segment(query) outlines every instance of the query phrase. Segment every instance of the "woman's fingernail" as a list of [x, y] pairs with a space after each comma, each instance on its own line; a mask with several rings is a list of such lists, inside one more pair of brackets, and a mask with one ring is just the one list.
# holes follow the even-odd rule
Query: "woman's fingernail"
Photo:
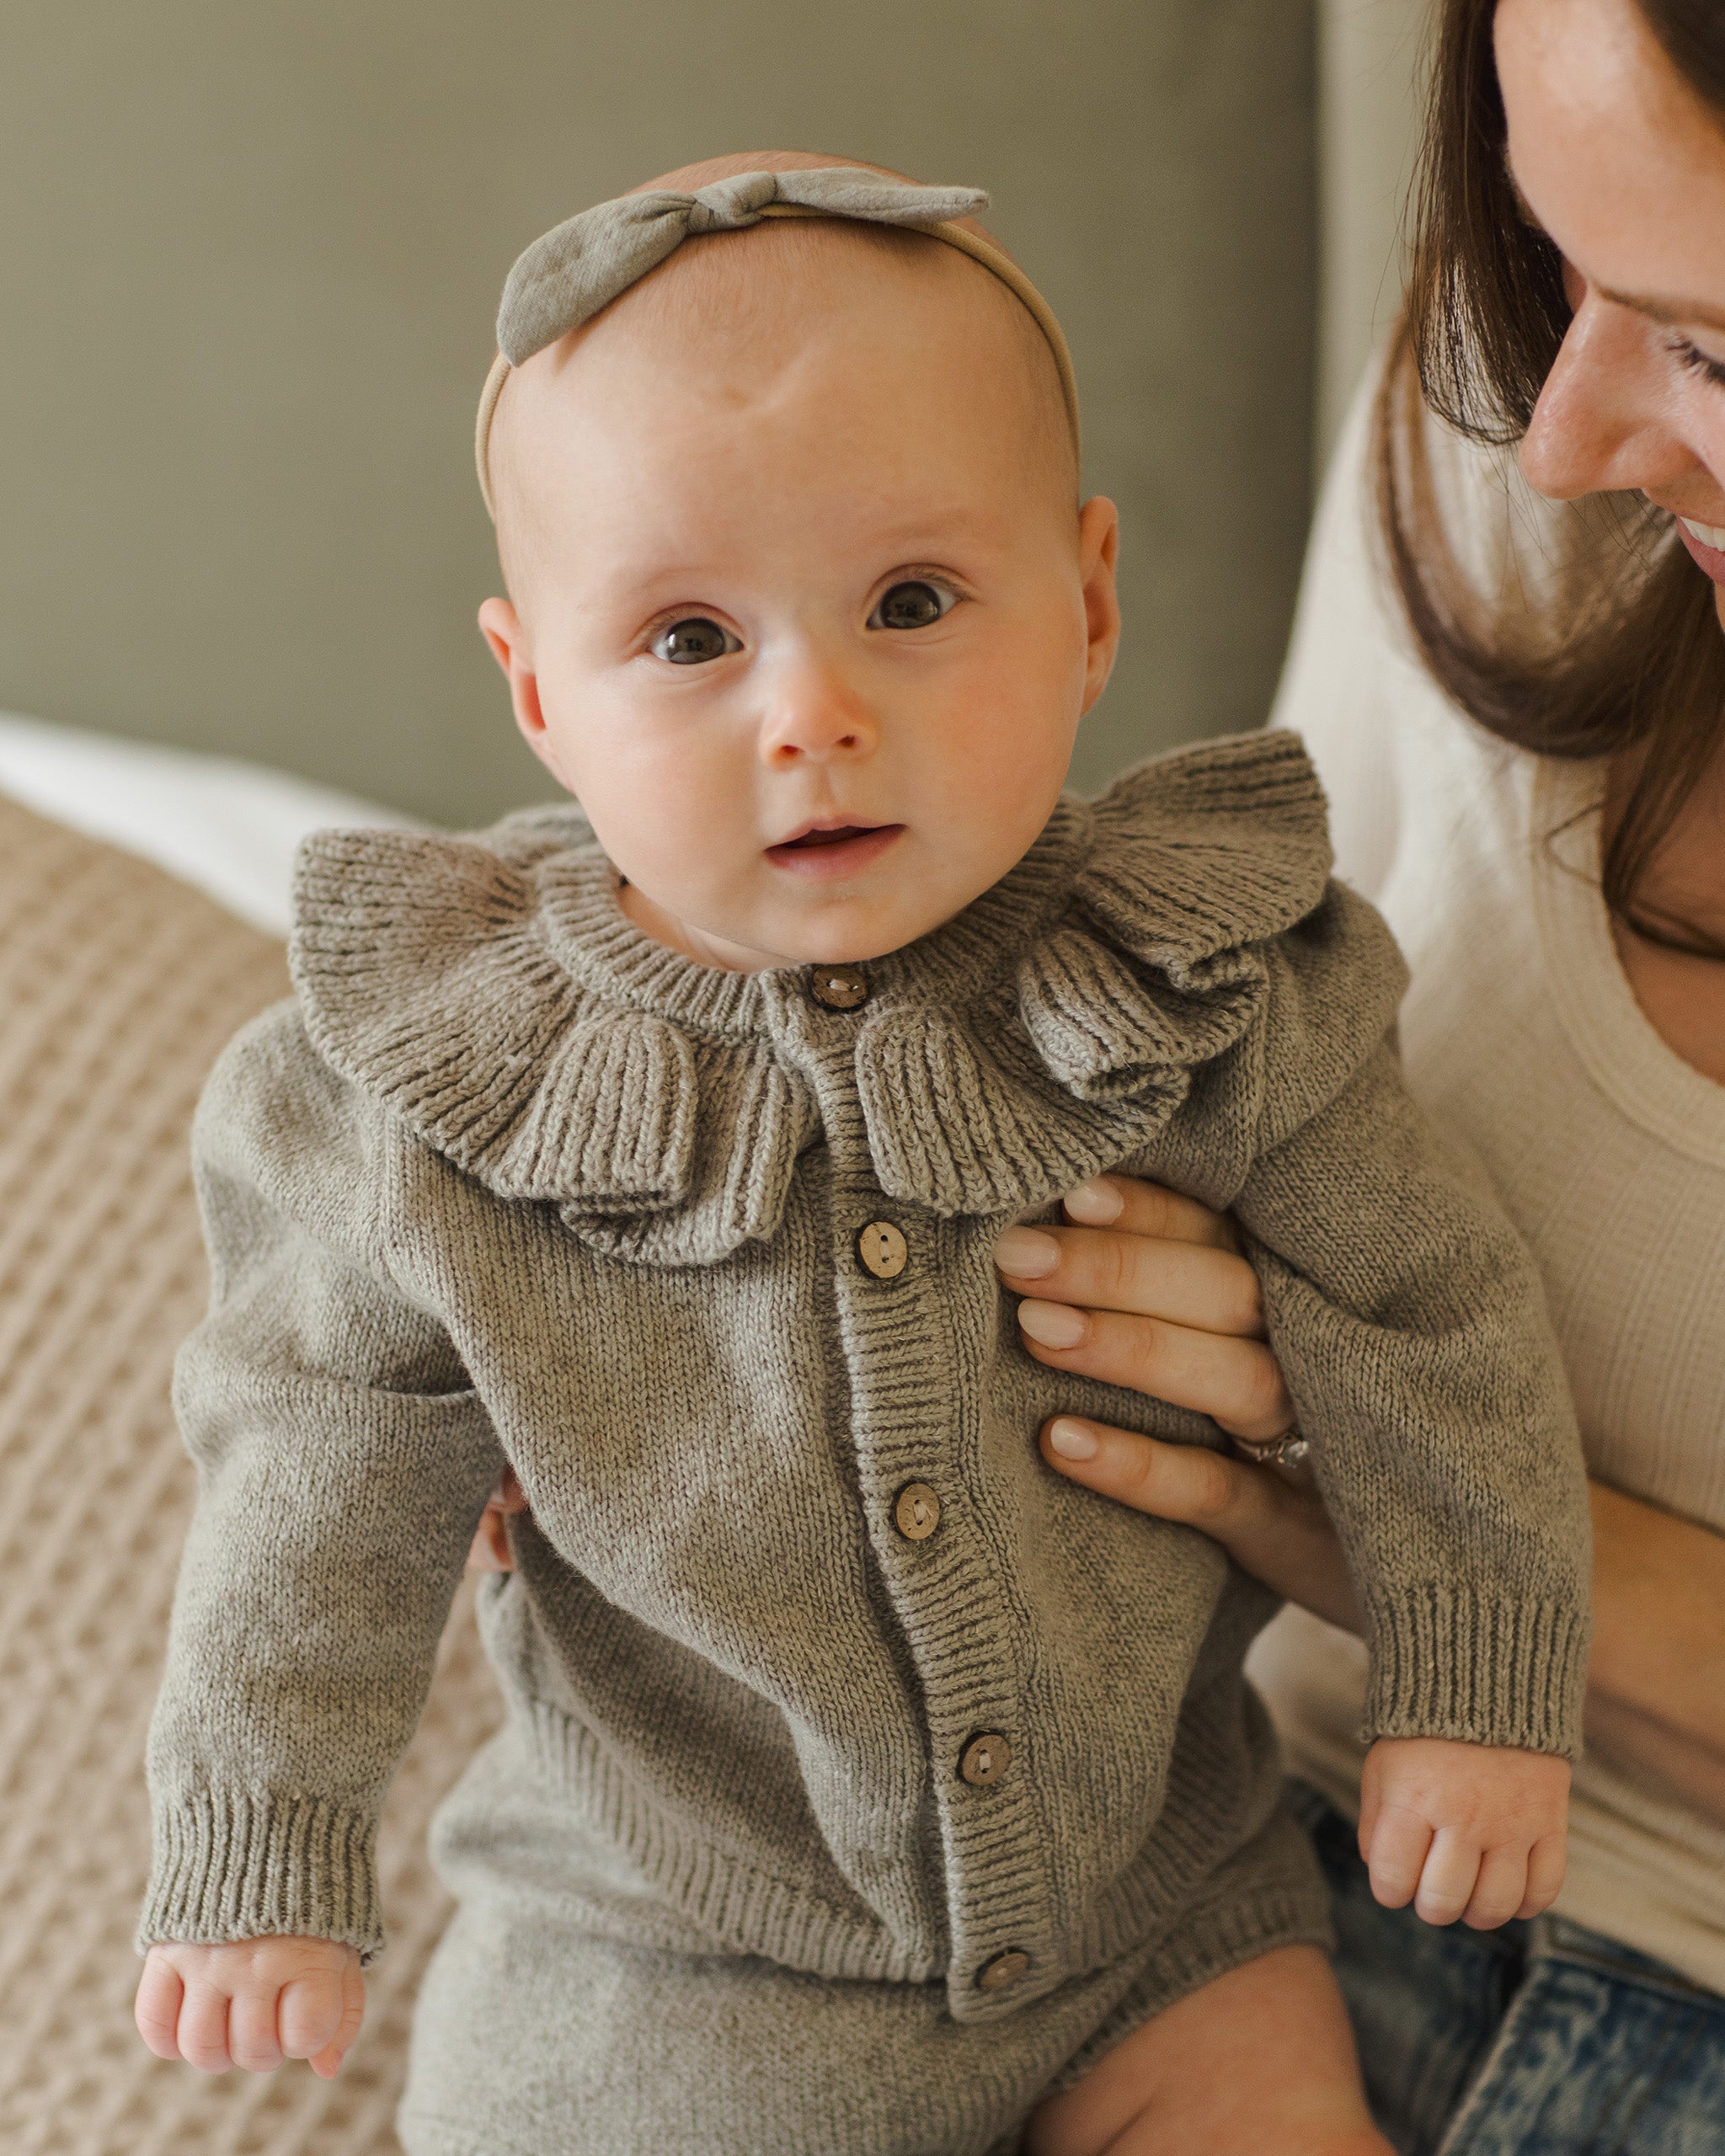
[[1043, 1277], [1053, 1272], [1060, 1260], [1060, 1245], [1052, 1236], [1016, 1225], [1003, 1231], [994, 1246], [994, 1261], [1000, 1270], [1009, 1276], [1033, 1278]]
[[1084, 1225], [1108, 1225], [1117, 1220], [1124, 1211], [1124, 1198], [1114, 1184], [1105, 1178], [1096, 1178], [1081, 1184], [1065, 1196], [1064, 1209], [1070, 1218]]
[[1093, 1460], [1100, 1449], [1099, 1439], [1087, 1425], [1069, 1418], [1059, 1418], [1049, 1427], [1049, 1442], [1050, 1449], [1063, 1458], [1076, 1461]]
[[1057, 1349], [1073, 1348], [1086, 1336], [1087, 1321], [1080, 1313], [1063, 1305], [1029, 1299], [1020, 1302], [1017, 1315], [1020, 1328], [1039, 1345]]

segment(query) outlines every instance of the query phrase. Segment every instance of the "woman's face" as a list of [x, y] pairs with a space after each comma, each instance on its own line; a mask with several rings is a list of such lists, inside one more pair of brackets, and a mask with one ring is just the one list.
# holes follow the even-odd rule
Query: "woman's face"
[[1500, 0], [1494, 23], [1497, 60], [1508, 120], [1510, 169], [1530, 213], [1562, 251], [1574, 316], [1519, 452], [1524, 474], [1541, 494], [1564, 500], [1602, 489], [1637, 489], [1677, 516], [1683, 542], [1712, 583], [1725, 624], [1725, 124], [1689, 87], [1656, 42], [1632, 0]]

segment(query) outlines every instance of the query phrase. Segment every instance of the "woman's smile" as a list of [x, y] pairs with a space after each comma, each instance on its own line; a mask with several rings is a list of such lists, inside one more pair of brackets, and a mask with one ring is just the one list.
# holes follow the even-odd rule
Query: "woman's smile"
[[1700, 567], [1717, 584], [1725, 584], [1725, 527], [1702, 525], [1680, 515], [1675, 520], [1682, 542]]

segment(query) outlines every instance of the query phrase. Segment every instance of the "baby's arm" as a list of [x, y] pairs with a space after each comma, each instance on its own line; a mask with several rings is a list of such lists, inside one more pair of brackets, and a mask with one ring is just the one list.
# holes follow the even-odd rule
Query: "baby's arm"
[[1587, 1492], [1573, 1410], [1533, 1262], [1474, 1172], [1448, 1152], [1404, 1087], [1391, 1039], [1344, 1056], [1351, 947], [1368, 967], [1382, 927], [1352, 895], [1335, 891], [1322, 913], [1274, 953], [1277, 1012], [1266, 1042], [1264, 1144], [1235, 1205], [1262, 1283], [1268, 1331], [1348, 1561], [1370, 1661], [1365, 1735], [1401, 1741], [1378, 1752], [1366, 1788], [1374, 1883], [1403, 1900], [1420, 1888], [1423, 1913], [1474, 1905], [1508, 1917], [1530, 1898], [1549, 1897], [1561, 1860], [1563, 1763], [1578, 1750], [1589, 1630]]
[[[489, 1419], [445, 1331], [398, 1283], [402, 1232], [392, 1210], [396, 1138], [386, 1121], [313, 1054], [291, 1009], [268, 1015], [228, 1050], [201, 1105], [193, 1141], [213, 1275], [210, 1315], [186, 1344], [176, 1372], [176, 1404], [200, 1484], [176, 1598], [166, 1671], [148, 1742], [156, 1857], [138, 1944], [195, 1951], [179, 1967], [229, 1972], [238, 1954], [266, 1969], [288, 1941], [318, 1962], [369, 1954], [382, 1942], [373, 1846], [382, 1798], [419, 1716], [466, 1548], [503, 1461]], [[198, 1976], [180, 2002], [200, 2046], [226, 1981]], [[174, 1987], [157, 1956], [139, 2002], [159, 2034]], [[251, 1978], [232, 1994], [249, 2044], [267, 2020]]]
[[183, 2059], [206, 2073], [222, 2073], [230, 2067], [268, 2073], [288, 2059], [305, 2058], [322, 2078], [332, 2078], [360, 2031], [366, 2002], [360, 1956], [352, 1945], [323, 1939], [275, 1935], [216, 1945], [179, 1943], [154, 1945], [147, 1957], [134, 2007], [136, 2023], [147, 2045], [159, 2058]]

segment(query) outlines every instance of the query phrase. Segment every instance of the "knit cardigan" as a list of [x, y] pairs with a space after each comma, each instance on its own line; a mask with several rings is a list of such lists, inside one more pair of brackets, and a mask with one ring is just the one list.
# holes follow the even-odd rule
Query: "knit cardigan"
[[[181, 1354], [177, 1404], [201, 1481], [149, 1752], [158, 1855], [141, 1940], [307, 1932], [378, 1946], [371, 1844], [380, 1799], [424, 1703], [439, 1630], [485, 1497], [507, 1460], [532, 1508], [514, 1529], [516, 1570], [485, 1598], [487, 1642], [546, 1780], [585, 1835], [725, 1948], [830, 1976], [944, 1982], [954, 2016], [994, 2018], [1153, 1935], [1271, 1814], [1278, 1768], [1241, 1660], [1273, 1603], [1202, 1534], [1103, 1502], [1045, 1468], [1035, 1433], [1062, 1408], [1195, 1444], [1221, 1442], [1204, 1417], [1039, 1365], [1023, 1350], [990, 1251], [1006, 1223], [1057, 1218], [1059, 1194], [1099, 1171], [1146, 1174], [1236, 1216], [1262, 1282], [1269, 1332], [1348, 1556], [1371, 1649], [1369, 1731], [1572, 1752], [1586, 1652], [1587, 1512], [1575, 1429], [1533, 1271], [1491, 1200], [1435, 1140], [1402, 1087], [1392, 1034], [1403, 969], [1378, 916], [1328, 873], [1323, 799], [1296, 739], [1271, 733], [1193, 749], [1134, 770], [1093, 803], [1065, 799], [1020, 865], [948, 925], [864, 968], [854, 1008], [822, 1002], [809, 969], [718, 973], [645, 939], [618, 907], [616, 876], [574, 811], [529, 812], [474, 840], [372, 831], [324, 833], [302, 851], [292, 961], [298, 995], [241, 1033], [211, 1078], [194, 1141], [214, 1278], [211, 1313]], [[895, 1501], [911, 1482], [933, 1493], [938, 1525], [911, 1540]], [[858, 1256], [884, 1224], [903, 1237], [903, 1268], [880, 1278]], [[981, 1783], [960, 1766], [979, 1732], [996, 1740]]]

